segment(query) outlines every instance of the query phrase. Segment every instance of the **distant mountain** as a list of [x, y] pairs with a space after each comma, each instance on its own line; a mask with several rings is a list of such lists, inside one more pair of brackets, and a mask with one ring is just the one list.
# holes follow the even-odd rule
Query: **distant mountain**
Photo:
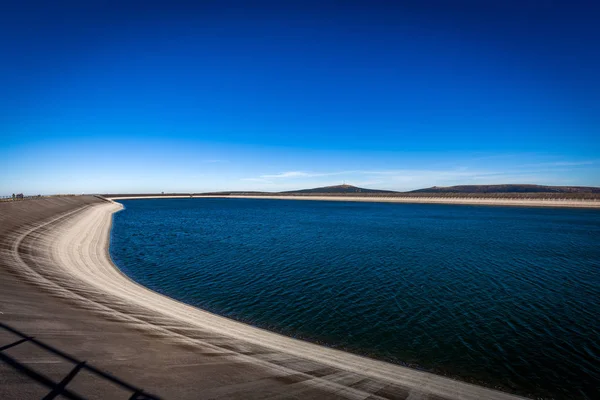
[[281, 193], [292, 194], [304, 194], [308, 193], [317, 194], [336, 194], [369, 193], [397, 193], [397, 192], [386, 190], [379, 190], [367, 189], [349, 185], [344, 184], [342, 185], [331, 186], [308, 189], [281, 192]]
[[600, 193], [600, 187], [568, 186], [550, 186], [526, 184], [503, 184], [501, 185], [464, 185], [444, 187], [439, 187], [435, 186], [430, 188], [421, 189], [408, 192], [409, 193]]

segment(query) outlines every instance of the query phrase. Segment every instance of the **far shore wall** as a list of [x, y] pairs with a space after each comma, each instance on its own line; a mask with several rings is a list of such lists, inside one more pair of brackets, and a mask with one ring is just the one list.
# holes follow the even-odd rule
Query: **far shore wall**
[[600, 193], [547, 193], [543, 192], [539, 193], [364, 193], [360, 192], [352, 193], [297, 193], [227, 192], [213, 192], [209, 193], [187, 193], [129, 194], [104, 194], [101, 196], [109, 198], [130, 197], [174, 197], [172, 196], [187, 197], [218, 196], [253, 196], [260, 197], [264, 196], [315, 197], [342, 197], [408, 198], [456, 198], [479, 199], [530, 199], [541, 200], [545, 199], [568, 200], [596, 200], [600, 201]]

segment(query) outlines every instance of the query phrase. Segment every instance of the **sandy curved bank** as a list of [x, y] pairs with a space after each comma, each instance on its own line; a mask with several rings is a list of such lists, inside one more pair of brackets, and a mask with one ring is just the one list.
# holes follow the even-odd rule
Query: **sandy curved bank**
[[[186, 340], [184, 330], [191, 327], [200, 329], [218, 338], [224, 338], [236, 344], [238, 350], [248, 346], [259, 346], [271, 349], [285, 357], [291, 356], [348, 372], [377, 381], [398, 385], [419, 396], [435, 395], [445, 399], [513, 399], [518, 397], [504, 393], [431, 374], [335, 350], [287, 337], [228, 319], [179, 302], [154, 292], [132, 281], [119, 271], [110, 259], [108, 249], [112, 215], [122, 209], [122, 205], [112, 202], [92, 205], [49, 222], [52, 228], [45, 232], [40, 225], [23, 232], [14, 244], [13, 253], [17, 256], [27, 246], [51, 258], [51, 266], [39, 271], [20, 260], [25, 273], [39, 284], [53, 289], [97, 312], [122, 318], [135, 318], [141, 314], [150, 315], [144, 322], [156, 326], [157, 331], [164, 333], [160, 321], [168, 320], [170, 332], [175, 331]], [[259, 364], [269, 364], [268, 360], [249, 355], [237, 354], [248, 362]], [[361, 393], [348, 388], [347, 395], [351, 398], [364, 398]]]
[[229, 198], [287, 200], [300, 200], [367, 202], [398, 203], [433, 204], [475, 205], [496, 206], [540, 207], [581, 208], [600, 208], [600, 201], [596, 200], [554, 199], [539, 199], [471, 198], [466, 197], [462, 198], [433, 197], [400, 197], [392, 196], [388, 197], [380, 196], [298, 196], [288, 195], [284, 196], [272, 195], [229, 195], [225, 196], [213, 195], [208, 195], [164, 196], [158, 196], [131, 196], [115, 197], [111, 200], [150, 199], [169, 198]]

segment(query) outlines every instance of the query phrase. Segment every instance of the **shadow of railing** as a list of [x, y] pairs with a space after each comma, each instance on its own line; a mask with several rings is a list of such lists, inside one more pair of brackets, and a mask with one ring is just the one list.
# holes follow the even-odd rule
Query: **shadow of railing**
[[[75, 393], [67, 388], [68, 383], [83, 369], [102, 378], [111, 382], [132, 393], [128, 400], [160, 400], [159, 397], [146, 393], [141, 389], [129, 384], [118, 378], [100, 370], [53, 347], [21, 332], [3, 323], [0, 323], [0, 328], [12, 333], [21, 338], [16, 341], [0, 347], [0, 360], [27, 376], [50, 389], [50, 392], [41, 399], [46, 400], [50, 400], [58, 397], [76, 400], [86, 400], [85, 398]], [[32, 369], [14, 358], [7, 355], [4, 351], [24, 343], [31, 343], [68, 361], [76, 365], [60, 382], [56, 382], [48, 377]]]

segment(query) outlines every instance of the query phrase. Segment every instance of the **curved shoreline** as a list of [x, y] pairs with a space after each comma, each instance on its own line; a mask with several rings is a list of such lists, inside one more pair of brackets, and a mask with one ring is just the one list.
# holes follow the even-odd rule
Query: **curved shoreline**
[[154, 196], [134, 196], [110, 197], [109, 199], [114, 201], [123, 200], [148, 199], [179, 198], [196, 198], [253, 199], [290, 200], [322, 201], [394, 203], [415, 204], [441, 204], [464, 205], [497, 206], [533, 207], [588, 208], [595, 209], [600, 208], [600, 201], [588, 200], [569, 200], [549, 199], [545, 200], [533, 199], [499, 199], [477, 198], [414, 197], [375, 197], [347, 196], [294, 196], [262, 195], [258, 196], [246, 195], [228, 195], [224, 196], [214, 195], [207, 195], [163, 196], [158, 195]]
[[[520, 397], [393, 364], [375, 360], [301, 341], [228, 319], [188, 305], [156, 293], [134, 282], [123, 274], [111, 261], [108, 248], [113, 214], [124, 208], [121, 204], [110, 202], [83, 207], [21, 232], [13, 244], [12, 253], [21, 270], [30, 280], [94, 313], [133, 325], [138, 329], [150, 332], [159, 339], [170, 340], [195, 346], [201, 345], [204, 351], [229, 352], [246, 363], [289, 374], [303, 374], [298, 366], [302, 361], [331, 368], [366, 379], [403, 388], [417, 395], [435, 395], [447, 399], [515, 399]], [[20, 255], [28, 249], [46, 254], [51, 262], [41, 269], [32, 268]], [[366, 393], [341, 383], [322, 379], [313, 384], [328, 385], [336, 391], [344, 391], [351, 398], [363, 398]], [[275, 359], [295, 359], [286, 365], [276, 364]], [[187, 334], [189, 330], [202, 333], [201, 338]], [[267, 348], [269, 353], [255, 350]]]
[[[109, 257], [102, 259], [97, 251], [102, 248], [107, 256], [111, 223], [106, 223], [108, 218], [112, 223], [112, 213], [122, 210], [122, 206], [107, 205], [99, 207], [83, 216], [59, 240], [54, 248], [56, 260], [62, 264], [71, 266], [71, 274], [102, 290], [118, 296], [127, 301], [140, 304], [151, 304], [154, 312], [165, 313], [191, 325], [198, 325], [215, 333], [259, 345], [340, 368], [405, 385], [422, 385], [426, 381], [430, 393], [446, 396], [453, 392], [452, 387], [456, 386], [456, 395], [462, 399], [473, 398], [509, 398], [504, 393], [490, 392], [486, 389], [442, 377], [320, 346], [284, 336], [222, 317], [169, 298], [152, 291], [126, 277], [112, 262]], [[87, 259], [74, 260], [72, 256], [74, 247], [82, 248]], [[93, 236], [89, 239], [81, 235], [90, 226], [95, 227]], [[95, 268], [89, 268], [88, 260], [92, 261]]]

